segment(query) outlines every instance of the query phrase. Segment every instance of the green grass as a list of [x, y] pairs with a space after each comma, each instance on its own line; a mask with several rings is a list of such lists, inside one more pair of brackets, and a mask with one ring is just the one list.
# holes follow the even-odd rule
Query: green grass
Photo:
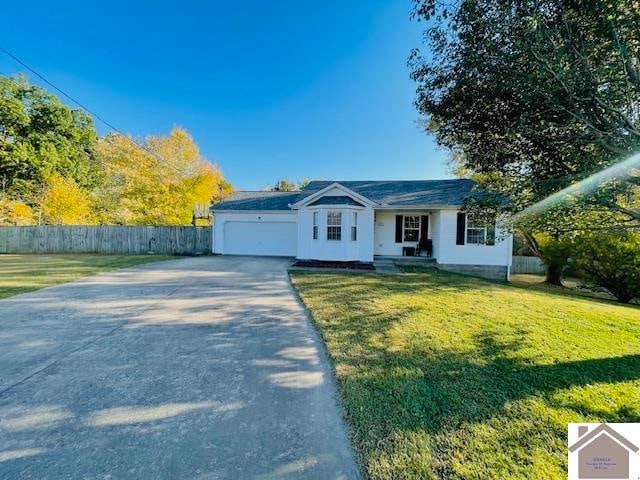
[[640, 308], [603, 300], [497, 283], [440, 272], [421, 272], [402, 275], [360, 275], [345, 273], [291, 272], [292, 282], [309, 308], [331, 356], [357, 453], [369, 479], [565, 479], [567, 458], [566, 438], [568, 422], [640, 422]]
[[156, 255], [104, 255], [82, 254], [46, 255], [20, 255], [6, 254], [0, 256], [0, 299], [61, 283], [69, 282], [91, 274], [145, 263], [174, 258], [170, 256]]

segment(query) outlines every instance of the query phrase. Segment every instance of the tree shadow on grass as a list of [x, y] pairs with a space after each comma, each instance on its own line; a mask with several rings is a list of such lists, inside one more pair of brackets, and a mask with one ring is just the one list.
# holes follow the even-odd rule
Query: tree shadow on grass
[[[478, 454], [477, 442], [496, 442], [495, 449], [512, 458], [510, 468], [516, 469], [532, 462], [530, 450], [537, 449], [554, 452], [559, 469], [564, 464], [566, 452], [557, 445], [564, 445], [567, 424], [560, 425], [549, 414], [550, 410], [574, 416], [573, 421], [635, 422], [640, 419], [640, 405], [637, 398], [611, 411], [598, 401], [568, 402], [553, 398], [556, 393], [571, 388], [640, 380], [640, 355], [588, 359], [552, 364], [529, 364], [522, 360], [512, 358], [508, 355], [521, 345], [521, 340], [502, 343], [487, 333], [474, 338], [475, 348], [469, 352], [419, 350], [405, 351], [369, 350], [364, 366], [361, 358], [342, 359], [342, 364], [348, 363], [353, 374], [339, 375], [346, 399], [348, 413], [355, 427], [355, 440], [368, 455], [381, 450], [395, 451], [393, 436], [399, 431], [403, 435], [412, 432], [428, 434], [434, 442], [434, 470], [439, 478], [463, 478], [451, 474], [452, 460], [457, 457], [472, 463], [473, 456]], [[485, 432], [476, 437], [470, 431], [483, 424]], [[486, 429], [505, 428], [489, 434]], [[494, 478], [488, 470], [485, 478]], [[476, 447], [470, 447], [468, 442], [476, 442]], [[354, 394], [361, 398], [354, 401]]]
[[[407, 274], [398, 281], [376, 276], [364, 277], [358, 281], [338, 275], [300, 286], [304, 297], [308, 298], [335, 364], [348, 416], [354, 428], [354, 438], [365, 458], [370, 459], [386, 451], [387, 458], [400, 458], [408, 452], [394, 449], [398, 437], [425, 434], [433, 440], [430, 473], [439, 478], [471, 478], [451, 474], [453, 462], [474, 463], [470, 458], [482, 449], [475, 442], [492, 441], [494, 450], [500, 448], [512, 476], [517, 477], [515, 470], [531, 468], [535, 451], [544, 451], [559, 471], [564, 471], [566, 432], [566, 421], [635, 422], [640, 418], [640, 397], [611, 401], [606, 394], [616, 392], [617, 384], [640, 381], [640, 355], [634, 354], [598, 358], [597, 346], [579, 355], [575, 360], [558, 362], [531, 357], [527, 321], [515, 331], [486, 330], [461, 340], [461, 344], [448, 347], [433, 339], [409, 341], [405, 344], [386, 343], [391, 330], [411, 314], [411, 306], [391, 301], [381, 309], [372, 299], [384, 302], [387, 296], [402, 294], [420, 295], [429, 290], [435, 295], [442, 291], [463, 292], [475, 289], [505, 288], [499, 284], [446, 274], [442, 279]], [[476, 437], [471, 433], [475, 428], [484, 431]], [[336, 316], [337, 308], [346, 302], [346, 307]], [[606, 301], [579, 299], [584, 301], [611, 304]], [[598, 395], [591, 395], [593, 386], [599, 389]], [[424, 333], [428, 334], [429, 325], [427, 317]], [[522, 474], [521, 478], [534, 478], [529, 474]], [[487, 467], [486, 478], [493, 478]]]
[[[498, 342], [489, 332], [475, 338], [476, 348], [468, 352], [450, 351], [445, 350], [436, 352], [416, 349], [410, 352], [381, 350], [369, 353], [365, 367], [371, 374], [359, 379], [355, 376], [354, 380], [361, 382], [368, 388], [392, 391], [399, 393], [397, 405], [402, 410], [406, 401], [415, 402], [424, 420], [421, 424], [429, 431], [437, 432], [441, 426], [467, 422], [481, 422], [499, 413], [509, 403], [526, 397], [550, 394], [559, 390], [602, 383], [617, 383], [640, 379], [640, 355], [628, 355], [610, 358], [598, 358], [551, 364], [525, 364], [522, 360], [511, 358], [508, 354], [522, 346], [520, 340], [504, 343]], [[631, 408], [618, 409], [617, 415], [609, 415], [609, 421], [635, 421], [640, 412]], [[399, 411], [399, 428], [411, 427], [416, 423], [415, 411]], [[599, 416], [602, 412], [585, 404], [575, 404], [576, 409], [583, 414]], [[348, 361], [356, 370], [363, 364], [360, 358], [353, 358]]]

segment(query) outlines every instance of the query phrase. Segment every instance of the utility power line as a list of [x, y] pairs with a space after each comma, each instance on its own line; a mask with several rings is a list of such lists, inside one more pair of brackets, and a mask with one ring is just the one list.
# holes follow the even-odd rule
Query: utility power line
[[[144, 151], [152, 155], [159, 160], [166, 162], [166, 161], [163, 157], [147, 147], [137, 142], [102, 117], [85, 106], [69, 94], [57, 86], [41, 74], [12, 53], [0, 46], [0, 50], [17, 63], [35, 75], [48, 85], [82, 109], [97, 120], [112, 130], [118, 133], [128, 140], [134, 145]], [[180, 171], [174, 166], [167, 162], [167, 164], [177, 171]]]

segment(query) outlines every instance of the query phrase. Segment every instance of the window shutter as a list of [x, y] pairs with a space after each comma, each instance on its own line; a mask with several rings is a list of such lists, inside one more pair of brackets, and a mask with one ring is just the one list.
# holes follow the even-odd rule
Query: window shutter
[[456, 245], [465, 245], [465, 236], [466, 218], [466, 214], [462, 212], [457, 212], [457, 224], [456, 241]]
[[402, 243], [403, 218], [403, 216], [401, 215], [396, 215], [395, 234], [395, 243]]
[[420, 239], [423, 241], [427, 239], [428, 237], [428, 216], [424, 215], [420, 217]]
[[494, 224], [487, 226], [487, 237], [486, 244], [489, 245], [495, 245], [495, 224]]

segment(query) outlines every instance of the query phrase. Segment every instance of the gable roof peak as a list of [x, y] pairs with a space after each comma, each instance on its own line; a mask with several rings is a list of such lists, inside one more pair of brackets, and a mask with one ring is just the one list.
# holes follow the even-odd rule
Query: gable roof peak
[[[291, 206], [293, 209], [307, 205], [314, 200], [322, 196], [326, 193], [334, 189], [337, 189], [345, 193], [346, 195], [359, 202], [366, 205], [374, 206], [377, 202], [339, 182], [326, 182], [327, 184], [323, 185], [319, 188], [313, 188], [309, 189], [309, 186], [315, 182], [310, 182], [305, 189], [302, 190], [298, 201]], [[315, 183], [321, 183], [316, 181]]]

